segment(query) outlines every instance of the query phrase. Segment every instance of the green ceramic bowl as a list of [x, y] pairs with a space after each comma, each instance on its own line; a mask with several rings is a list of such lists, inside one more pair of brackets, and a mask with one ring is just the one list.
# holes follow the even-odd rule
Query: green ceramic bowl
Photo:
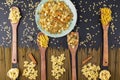
[[37, 15], [38, 11], [42, 10], [41, 9], [41, 5], [45, 4], [48, 0], [42, 0], [38, 5], [36, 9], [35, 15], [35, 19], [38, 29], [42, 32], [48, 36], [56, 38], [61, 37], [66, 35], [73, 30], [77, 20], [77, 12], [74, 5], [73, 4], [70, 0], [60, 0], [63, 1], [68, 5], [71, 10], [73, 14], [73, 19], [71, 21], [68, 29], [61, 32], [62, 33], [56, 34], [52, 34], [47, 31], [43, 29], [42, 29], [41, 25], [38, 24], [40, 18], [38, 14]]

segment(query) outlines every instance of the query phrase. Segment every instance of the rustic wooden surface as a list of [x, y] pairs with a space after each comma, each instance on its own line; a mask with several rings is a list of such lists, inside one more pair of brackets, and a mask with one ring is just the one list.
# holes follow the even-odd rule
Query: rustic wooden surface
[[[66, 72], [64, 74], [59, 80], [71, 80], [71, 58], [70, 53], [68, 49], [58, 49], [60, 50], [56, 49], [48, 48], [47, 53], [46, 51], [47, 69], [47, 80], [55, 80], [54, 77], [51, 76], [51, 63], [50, 59], [51, 55], [55, 55], [56, 56], [61, 54], [65, 54], [66, 60], [65, 58], [64, 64], [65, 62], [64, 66], [66, 70]], [[78, 50], [76, 58], [77, 58], [77, 71], [78, 75], [77, 73], [78, 80], [88, 80], [82, 75], [81, 71], [82, 65], [83, 67], [82, 62], [83, 60], [92, 55], [94, 57], [88, 62], [94, 63], [92, 64], [100, 65], [100, 57], [102, 54], [102, 50], [101, 48], [95, 49], [90, 48], [88, 49], [82, 49], [82, 48]], [[23, 65], [23, 63], [25, 60], [30, 61], [29, 57], [27, 55], [28, 53], [32, 53], [35, 58], [37, 62], [37, 64], [36, 68], [38, 71], [38, 76], [36, 80], [40, 80], [40, 54], [38, 50], [27, 48], [18, 48], [18, 58], [20, 73], [19, 80], [29, 80], [21, 75], [24, 68]], [[109, 69], [111, 73], [112, 76], [111, 76], [110, 80], [120, 80], [120, 52], [119, 54], [120, 50], [119, 48], [115, 48], [117, 49], [109, 49]], [[6, 75], [7, 71], [11, 68], [11, 48], [8, 48], [0, 47], [0, 80], [10, 80]]]

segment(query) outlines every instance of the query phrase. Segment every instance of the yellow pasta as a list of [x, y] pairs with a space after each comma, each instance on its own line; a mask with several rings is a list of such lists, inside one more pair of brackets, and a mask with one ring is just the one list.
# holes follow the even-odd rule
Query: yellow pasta
[[72, 20], [73, 16], [73, 14], [69, 8], [64, 2], [65, 1], [58, 1], [60, 0], [56, 1], [54, 0], [50, 0], [44, 4], [41, 9], [38, 13], [40, 17], [40, 19], [38, 23], [40, 26], [41, 24], [42, 29], [44, 29], [44, 30], [49, 32], [50, 33], [54, 34], [58, 34], [65, 30], [67, 30], [69, 27], [70, 21]]
[[19, 75], [19, 69], [17, 68], [11, 68], [7, 73], [7, 75], [10, 79], [15, 80], [16, 80], [16, 79]]
[[48, 47], [49, 40], [48, 36], [43, 34], [44, 35], [40, 35], [37, 37], [37, 41], [40, 46], [45, 48]]
[[100, 71], [100, 67], [93, 64], [93, 66], [91, 63], [87, 63], [89, 64], [83, 66], [81, 71], [84, 76], [89, 80], [97, 80], [99, 69]]
[[67, 39], [68, 45], [72, 46], [73, 49], [78, 43], [79, 41], [77, 34], [73, 32], [72, 31], [69, 35], [68, 33]]
[[109, 79], [111, 76], [110, 72], [107, 70], [102, 70], [99, 75], [99, 78], [102, 80], [109, 80]]
[[62, 62], [65, 60], [64, 54], [61, 54], [61, 55], [57, 57], [53, 56], [51, 56], [52, 68], [51, 73], [52, 71], [52, 76], [56, 79], [58, 79], [62, 76], [65, 71], [65, 68], [61, 66], [65, 63]]
[[106, 26], [111, 22], [112, 18], [111, 16], [112, 12], [110, 8], [102, 8], [100, 9], [101, 13], [101, 22], [103, 26]]
[[10, 19], [12, 23], [18, 23], [20, 18], [21, 18], [19, 9], [17, 7], [13, 7], [11, 8], [10, 9], [9, 18], [7, 19]]
[[38, 76], [37, 72], [38, 74], [38, 71], [34, 69], [36, 65], [32, 62], [29, 63], [28, 61], [24, 61], [24, 65], [25, 69], [23, 70], [23, 74], [21, 74], [31, 80], [34, 80], [32, 79], [36, 80], [37, 75]]

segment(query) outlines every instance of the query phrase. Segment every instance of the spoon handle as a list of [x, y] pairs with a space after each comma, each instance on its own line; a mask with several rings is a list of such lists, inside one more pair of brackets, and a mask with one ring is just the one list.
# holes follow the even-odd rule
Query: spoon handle
[[76, 73], [76, 54], [74, 53], [72, 53], [72, 80], [77, 80]]
[[41, 55], [41, 80], [46, 80], [46, 65], [45, 52], [47, 50], [41, 49], [40, 49]]
[[108, 66], [108, 27], [105, 27], [107, 28], [103, 30], [103, 35], [104, 43], [103, 48], [104, 46], [103, 51], [103, 66]]
[[12, 25], [12, 63], [17, 63], [17, 25]]

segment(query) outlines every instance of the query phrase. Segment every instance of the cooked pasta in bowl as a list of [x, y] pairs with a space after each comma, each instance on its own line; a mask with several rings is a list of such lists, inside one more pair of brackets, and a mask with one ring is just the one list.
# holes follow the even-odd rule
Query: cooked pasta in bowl
[[74, 27], [76, 23], [77, 19], [77, 14], [76, 10], [74, 6], [70, 0], [42, 0], [36, 9], [35, 17], [37, 26], [41, 31], [42, 32], [47, 35], [51, 37], [60, 37], [64, 36], [70, 32], [71, 32], [71, 31]]

